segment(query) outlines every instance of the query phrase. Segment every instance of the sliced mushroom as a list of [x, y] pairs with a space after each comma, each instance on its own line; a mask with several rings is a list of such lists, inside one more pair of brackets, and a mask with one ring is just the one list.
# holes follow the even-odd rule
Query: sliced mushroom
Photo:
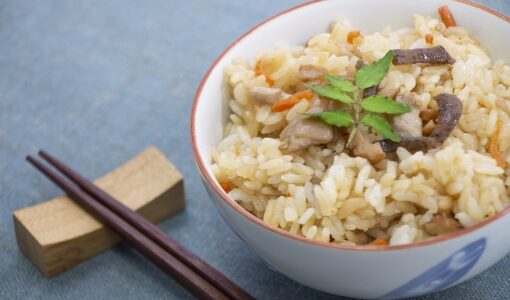
[[414, 136], [408, 137], [404, 136], [399, 143], [388, 140], [383, 140], [379, 142], [384, 152], [388, 153], [396, 151], [398, 147], [405, 147], [409, 152], [423, 151], [439, 147], [448, 137], [455, 127], [459, 120], [462, 113], [462, 102], [455, 95], [444, 93], [437, 95], [434, 99], [438, 105], [438, 114], [437, 123], [430, 136], [426, 137]]
[[435, 236], [448, 233], [462, 228], [462, 225], [455, 219], [444, 214], [435, 214], [431, 220], [423, 225], [423, 228], [426, 233], [432, 236]]
[[358, 130], [353, 140], [353, 155], [358, 156], [364, 157], [370, 161], [370, 163], [375, 164], [381, 161], [385, 158], [385, 154], [380, 144], [378, 143], [370, 143], [365, 135], [359, 130]]
[[455, 60], [450, 56], [443, 46], [437, 46], [431, 48], [409, 49], [399, 49], [393, 50], [394, 54], [393, 60], [393, 64], [398, 65], [412, 64], [419, 63], [442, 64], [454, 64]]
[[333, 131], [333, 127], [325, 123], [318, 119], [312, 118], [306, 118], [302, 119], [295, 119], [288, 124], [282, 131], [280, 136], [282, 143], [279, 148], [285, 153], [289, 153], [302, 150], [314, 145], [326, 144], [332, 141], [334, 136]]
[[367, 97], [372, 96], [377, 94], [378, 89], [378, 85], [375, 86], [374, 86], [364, 89], [363, 96], [363, 97]]
[[389, 153], [396, 152], [398, 147], [402, 147], [406, 149], [412, 153], [419, 151], [423, 151], [436, 148], [440, 146], [440, 143], [433, 139], [429, 137], [402, 137], [401, 141], [397, 143], [389, 140], [383, 140], [379, 142], [384, 152]]
[[299, 77], [301, 81], [305, 82], [319, 80], [322, 78], [323, 74], [327, 72], [327, 70], [323, 67], [309, 64], [307, 65], [301, 65], [299, 68]]
[[446, 93], [442, 93], [434, 97], [434, 99], [438, 105], [438, 114], [437, 123], [436, 127], [429, 137], [434, 138], [441, 143], [446, 140], [457, 124], [461, 116], [463, 108], [463, 105], [460, 99], [456, 96], [451, 94]]
[[254, 87], [250, 89], [250, 95], [253, 100], [261, 104], [273, 104], [280, 100], [282, 96], [282, 92], [281, 89], [277, 88], [261, 87]]
[[413, 99], [409, 96], [405, 96], [403, 97], [397, 97], [396, 101], [406, 105], [411, 108], [410, 112], [395, 116], [392, 120], [392, 128], [394, 129], [395, 133], [402, 137], [409, 136], [422, 137], [422, 121], [420, 118], [420, 113], [419, 109], [415, 107]]

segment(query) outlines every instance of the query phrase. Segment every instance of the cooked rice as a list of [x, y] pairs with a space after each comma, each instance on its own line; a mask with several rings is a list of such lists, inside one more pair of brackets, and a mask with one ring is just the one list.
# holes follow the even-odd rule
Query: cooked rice
[[279, 149], [280, 143], [279, 134], [289, 121], [301, 117], [311, 104], [305, 99], [286, 112], [271, 112], [271, 105], [262, 105], [251, 100], [248, 93], [250, 87], [267, 86], [264, 76], [255, 76], [254, 62], [239, 58], [225, 69], [225, 78], [232, 91], [232, 98], [228, 103], [232, 113], [223, 139], [212, 153], [214, 173], [219, 182], [229, 182], [233, 188], [228, 194], [243, 207], [272, 226], [312, 239], [326, 242], [365, 244], [376, 238], [388, 240], [391, 245], [411, 243], [429, 238], [423, 227], [436, 213], [450, 213], [466, 228], [502, 210], [509, 205], [508, 191], [510, 168], [502, 169], [487, 152], [489, 138], [496, 129], [498, 119], [504, 124], [500, 131], [498, 142], [508, 167], [510, 160], [510, 67], [502, 62], [493, 63], [479, 43], [460, 27], [446, 28], [436, 19], [414, 15], [414, 29], [405, 28], [393, 31], [389, 27], [380, 32], [364, 36], [357, 47], [345, 43], [348, 32], [354, 30], [347, 21], [338, 21], [333, 25], [330, 33], [322, 33], [310, 39], [306, 47], [279, 48], [261, 53], [255, 58], [270, 64], [275, 86], [292, 92], [298, 82], [299, 65], [310, 64], [323, 66], [331, 73], [353, 79], [357, 59], [370, 63], [382, 57], [389, 49], [425, 48], [425, 34], [433, 34], [434, 45], [442, 45], [457, 62], [453, 65], [416, 65], [392, 66], [386, 78], [381, 82], [379, 94], [391, 96], [413, 93], [420, 109], [437, 108], [433, 96], [443, 92], [455, 94], [463, 103], [463, 114], [457, 126], [441, 148], [412, 154], [403, 148], [398, 148], [396, 161], [386, 159], [374, 166], [364, 158], [350, 156], [344, 153], [344, 140], [285, 155]]

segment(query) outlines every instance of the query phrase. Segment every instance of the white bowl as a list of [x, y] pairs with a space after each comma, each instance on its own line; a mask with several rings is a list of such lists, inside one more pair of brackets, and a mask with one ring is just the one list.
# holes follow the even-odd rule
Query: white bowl
[[451, 1], [439, 0], [419, 1], [397, 0], [340, 0], [330, 1], [308, 2], [275, 15], [244, 34], [227, 48], [212, 65], [199, 86], [194, 100], [191, 121], [191, 131], [194, 156], [208, 194], [226, 221], [246, 244], [269, 264], [290, 278], [307, 286], [326, 292], [339, 295], [364, 298], [399, 298], [421, 295], [437, 291], [462, 282], [485, 270], [510, 252], [510, 208], [473, 226], [433, 239], [408, 245], [392, 246], [349, 246], [312, 241], [270, 226], [243, 209], [224, 192], [211, 172], [211, 150], [221, 140], [228, 113], [222, 69], [238, 56], [251, 58], [262, 50], [272, 48], [277, 44], [302, 45], [313, 35], [327, 31], [328, 25], [337, 18], [346, 18], [364, 32], [381, 31], [387, 24], [395, 28], [412, 26], [411, 19], [412, 14], [437, 15], [438, 7], [447, 4], [453, 13], [457, 23], [466, 28], [487, 47], [492, 57], [510, 62], [508, 39], [510, 35], [510, 19], [487, 8], [467, 1]]

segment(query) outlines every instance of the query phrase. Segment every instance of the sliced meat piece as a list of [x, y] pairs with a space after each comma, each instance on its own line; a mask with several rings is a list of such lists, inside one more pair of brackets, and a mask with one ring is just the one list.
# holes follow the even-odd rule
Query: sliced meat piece
[[393, 64], [398, 65], [412, 64], [419, 63], [442, 64], [454, 64], [455, 60], [450, 56], [443, 46], [438, 46], [430, 48], [410, 49], [403, 50], [399, 49], [393, 50], [394, 54], [393, 60]]
[[359, 130], [358, 130], [353, 140], [353, 155], [358, 156], [364, 157], [370, 161], [370, 163], [375, 164], [381, 161], [385, 158], [385, 154], [380, 144], [378, 143], [373, 143], [373, 144], [369, 142], [367, 137]]
[[435, 214], [431, 220], [423, 225], [423, 228], [426, 233], [432, 236], [435, 236], [448, 233], [462, 228], [462, 225], [455, 219], [444, 214]]
[[301, 65], [299, 68], [299, 77], [301, 81], [305, 82], [319, 80], [322, 78], [323, 74], [327, 72], [327, 70], [323, 67], [309, 64], [307, 65]]
[[282, 143], [280, 146], [280, 150], [285, 153], [289, 153], [302, 150], [314, 145], [326, 144], [332, 141], [334, 136], [333, 131], [333, 127], [325, 123], [321, 120], [313, 118], [306, 118], [302, 119], [295, 119], [288, 124], [281, 132], [280, 137]]
[[402, 137], [409, 136], [418, 137], [422, 137], [422, 121], [420, 117], [420, 110], [416, 108], [414, 104], [414, 101], [411, 97], [413, 96], [407, 96], [403, 97], [397, 97], [396, 101], [404, 104], [411, 108], [410, 112], [399, 115], [393, 117], [392, 122], [392, 128], [394, 129], [395, 133]]
[[282, 96], [282, 92], [281, 89], [277, 88], [261, 87], [254, 87], [250, 89], [250, 95], [253, 100], [261, 104], [273, 104], [280, 100]]
[[439, 147], [448, 137], [455, 127], [459, 120], [462, 113], [462, 103], [459, 98], [452, 94], [442, 93], [433, 98], [438, 103], [438, 113], [437, 124], [428, 137], [413, 136], [409, 137], [403, 136], [401, 142], [397, 143], [389, 140], [383, 140], [379, 142], [384, 152], [388, 153], [396, 151], [398, 147], [405, 147], [409, 152], [424, 151]]

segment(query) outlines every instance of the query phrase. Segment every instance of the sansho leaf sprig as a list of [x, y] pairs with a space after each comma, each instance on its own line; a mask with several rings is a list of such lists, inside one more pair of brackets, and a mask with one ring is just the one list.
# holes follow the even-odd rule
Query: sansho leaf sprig
[[375, 95], [360, 99], [364, 89], [374, 86], [379, 84], [386, 75], [393, 59], [393, 51], [389, 50], [384, 57], [376, 61], [372, 64], [361, 67], [355, 74], [355, 84], [340, 77], [329, 74], [323, 75], [329, 84], [325, 86], [305, 84], [310, 89], [318, 95], [333, 100], [338, 101], [348, 106], [346, 110], [339, 110], [310, 113], [306, 115], [320, 118], [326, 123], [338, 127], [350, 127], [350, 132], [346, 147], [350, 147], [359, 125], [362, 124], [370, 128], [386, 138], [396, 142], [400, 142], [401, 138], [393, 131], [389, 122], [382, 116], [377, 114], [388, 114], [395, 115], [409, 112], [412, 110], [407, 106], [395, 101], [387, 97]]

